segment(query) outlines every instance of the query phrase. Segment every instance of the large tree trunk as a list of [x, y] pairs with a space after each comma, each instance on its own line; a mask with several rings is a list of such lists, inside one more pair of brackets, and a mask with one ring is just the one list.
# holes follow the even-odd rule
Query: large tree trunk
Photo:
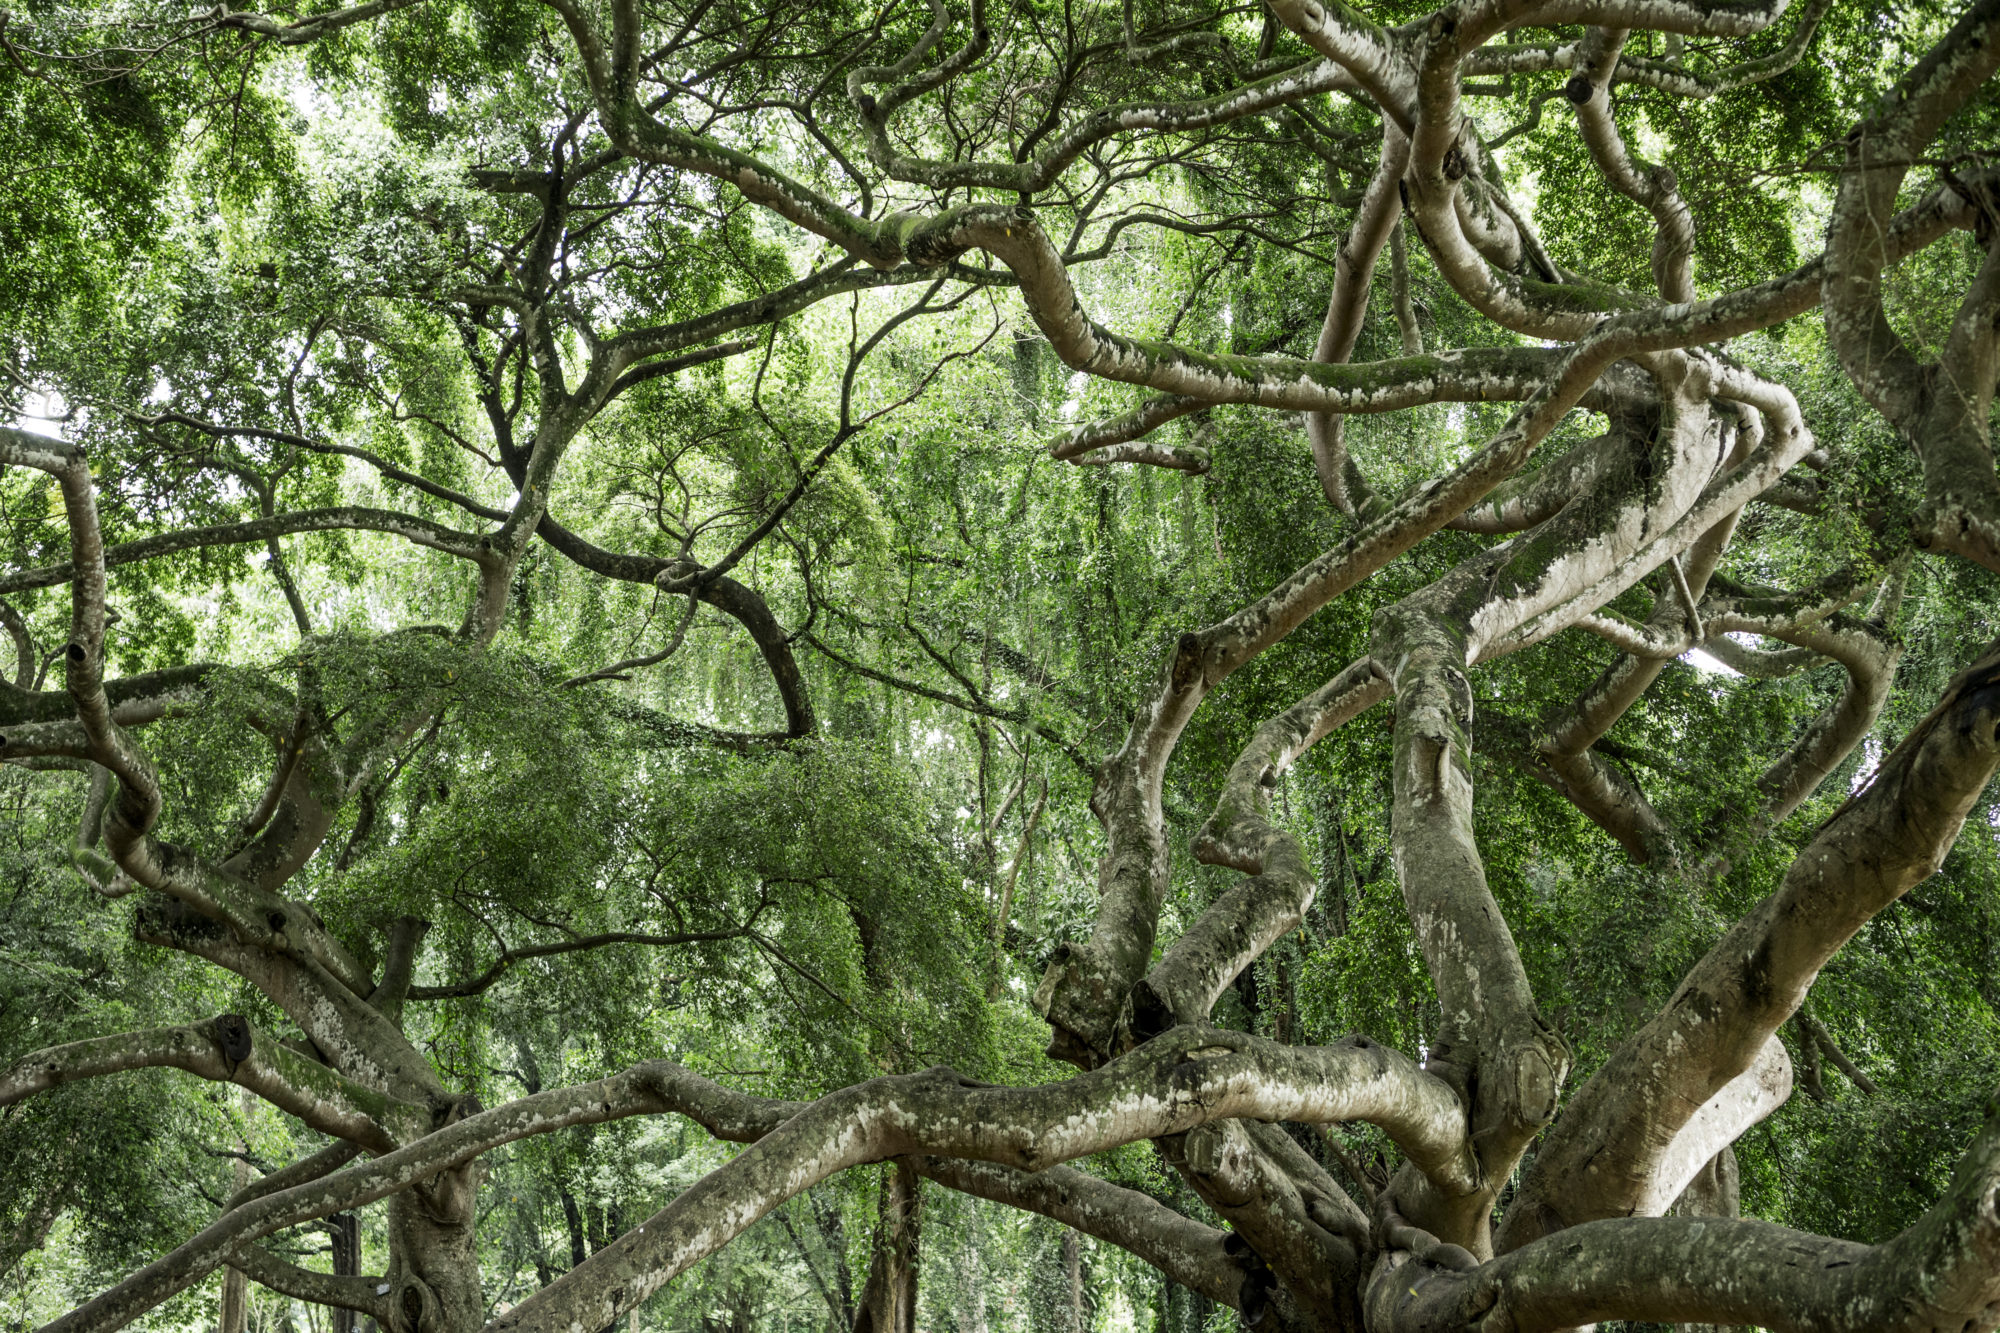
[[476, 1243], [476, 1198], [484, 1167], [476, 1162], [440, 1173], [425, 1184], [391, 1198], [388, 1208], [392, 1259], [389, 1281], [393, 1287], [393, 1333], [472, 1333], [486, 1322]]
[[919, 1262], [921, 1195], [919, 1178], [907, 1163], [899, 1161], [883, 1177], [880, 1196], [880, 1214], [869, 1275], [859, 1301], [853, 1326], [854, 1333], [915, 1333]]

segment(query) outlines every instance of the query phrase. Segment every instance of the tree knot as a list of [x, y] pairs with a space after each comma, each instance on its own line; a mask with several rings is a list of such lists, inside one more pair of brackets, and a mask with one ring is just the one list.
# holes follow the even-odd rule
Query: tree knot
[[253, 1054], [254, 1042], [252, 1030], [245, 1016], [233, 1013], [220, 1015], [210, 1025], [211, 1035], [220, 1049], [232, 1073]]
[[1191, 633], [1181, 635], [1177, 643], [1171, 670], [1171, 687], [1176, 694], [1185, 693], [1197, 684], [1203, 673], [1203, 643], [1199, 635]]

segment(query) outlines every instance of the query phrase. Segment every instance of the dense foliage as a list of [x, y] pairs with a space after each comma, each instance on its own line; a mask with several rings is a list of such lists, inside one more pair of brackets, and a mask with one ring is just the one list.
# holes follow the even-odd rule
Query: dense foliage
[[[1514, 428], [1523, 392], [1456, 389], [1324, 429], [1228, 356], [1347, 362], [1383, 383], [1445, 349], [1436, 380], [1577, 343], [1599, 318], [1658, 308], [1660, 213], [1610, 185], [1574, 115], [1577, 47], [1614, 28], [1609, 119], [1694, 217], [1691, 280], [1698, 300], [1779, 281], [1827, 247], [1852, 129], [1920, 58], [1994, 5], [1826, 0], [1725, 33], [1648, 7], [1513, 6], [1506, 33], [1459, 68], [1484, 215], [1512, 216], [1514, 297], [1470, 297], [1413, 203], [1357, 246], [1392, 114], [1352, 79], [1185, 126], [1103, 116], [1106, 108], [1202, 107], [1333, 63], [1312, 24], [1420, 37], [1430, 8], [992, 0], [983, 4], [382, 2], [316, 17], [34, 0], [0, 18], [0, 426], [9, 423], [0, 604], [19, 662], [0, 698], [0, 1071], [67, 1043], [243, 1016], [260, 1046], [403, 1106], [423, 1079], [358, 1073], [257, 949], [340, 980], [343, 955], [429, 1072], [422, 1132], [662, 1058], [737, 1091], [800, 1102], [942, 1064], [983, 1085], [1053, 1085], [1152, 1036], [1121, 988], [1096, 1033], [1050, 1025], [1050, 986], [1091, 944], [1118, 834], [1113, 771], [1193, 632], [1229, 619]], [[1782, 635], [1683, 643], [1587, 751], [1653, 823], [1613, 827], [1551, 767], [1545, 738], [1679, 604], [1662, 558], [1518, 651], [1469, 662], [1471, 832], [1573, 1092], [1644, 1028], [1733, 924], [1758, 907], [2000, 630], [1994, 564], [1932, 537], [1937, 467], [1849, 370], [1817, 299], [1699, 356], [1791, 391], [1815, 452], [1743, 509], [1708, 596], [1809, 604]], [[1727, 1143], [1743, 1216], [1880, 1245], [1939, 1205], [2000, 1081], [2000, 791], [1982, 790], [1933, 875], [1865, 921], [1780, 1030], [1797, 1090]], [[1192, 1330], [1249, 1320], [1108, 1235], [881, 1165], [816, 1180], [634, 1308], [644, 1329]], [[109, 1063], [0, 1108], [0, 1322], [44, 1325], [204, 1231], [243, 1187], [334, 1144], [329, 1128], [250, 1091], [241, 1056], [214, 1073], [149, 1057]], [[1358, 1031], [1416, 1060], [1463, 1045], [1401, 886], [1400, 694], [1255, 776], [1273, 837], [1299, 850], [1315, 889], [1219, 987], [1218, 1027], [1316, 1048]], [[248, 1328], [476, 1328], [577, 1269], [743, 1151], [684, 1116], [654, 1113], [527, 1134], [478, 1158], [464, 1239], [479, 1307], [340, 1304], [250, 1274]], [[1243, 864], [1190, 854], [1253, 733], [1358, 660], [1383, 658], [1384, 618], [1498, 549], [1506, 531], [1435, 525], [1226, 678], [1166, 745], [1156, 958], [1242, 882]], [[1915, 357], [1957, 366], [1954, 319], [1994, 319], [2000, 95], [1981, 75], [1925, 144], [1893, 202], [1963, 215], [1882, 273], [1881, 307]], [[1330, 1328], [1172, 1136], [1093, 1153], [1073, 1168], [1243, 1236], [1278, 1276], [1280, 1322]], [[1074, 364], [1043, 274], [980, 238], [921, 249], [918, 225], [1019, 201], [1051, 243], [1083, 324], [1139, 341], [1123, 363]], [[267, 1254], [333, 1276], [422, 1273], [385, 1202], [264, 1238]], [[1407, 1151], [1360, 1122], [1282, 1130], [1387, 1236]], [[79, 728], [79, 471], [107, 552], [101, 667], [131, 770]], [[1603, 396], [1563, 413], [1510, 486], [1548, 479], [1638, 417]], [[140, 1321], [244, 1329], [216, 1266]], [[294, 913], [260, 945], [191, 865]], [[1081, 447], [1153, 389], [1192, 397], [1154, 430]], [[1811, 644], [1835, 620], [1889, 654], [1878, 681]], [[1771, 794], [1827, 717], [1839, 746], [1789, 804]], [[72, 473], [21, 460], [40, 438], [83, 448]], [[1973, 396], [1990, 440], [1992, 333]], [[1507, 1163], [1484, 1211], [1506, 1210], [1524, 1176]], [[1584, 325], [1496, 318], [1510, 300]], [[1351, 351], [1322, 339], [1348, 301]], [[1158, 367], [1209, 375], [1205, 401]], [[178, 849], [149, 882], [140, 846]], [[369, 1156], [423, 1140], [396, 1128]]]

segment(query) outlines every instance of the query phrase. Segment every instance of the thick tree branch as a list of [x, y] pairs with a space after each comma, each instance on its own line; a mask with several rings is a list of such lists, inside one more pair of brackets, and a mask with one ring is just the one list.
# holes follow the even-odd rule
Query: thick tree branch
[[573, 1317], [599, 1328], [789, 1197], [845, 1167], [898, 1156], [939, 1154], [994, 1162], [1032, 1172], [1136, 1139], [1178, 1133], [1211, 1119], [1244, 1117], [1309, 1121], [1365, 1120], [1380, 1124], [1412, 1156], [1442, 1159], [1463, 1150], [1464, 1118], [1455, 1095], [1404, 1057], [1360, 1037], [1329, 1048], [1293, 1048], [1217, 1028], [1179, 1028], [1094, 1073], [1042, 1088], [1006, 1089], [969, 1084], [947, 1070], [879, 1079], [844, 1089], [806, 1107], [733, 1093], [665, 1061], [650, 1062], [594, 1083], [540, 1093], [467, 1117], [375, 1161], [235, 1207], [196, 1237], [47, 1327], [41, 1333], [109, 1333], [217, 1268], [239, 1247], [292, 1224], [371, 1203], [520, 1138], [640, 1114], [685, 1113], [717, 1136], [756, 1145], [684, 1193], [673, 1205], [507, 1315], [492, 1327], [567, 1327]]
[[150, 1029], [72, 1043], [29, 1054], [0, 1075], [0, 1106], [9, 1105], [33, 1094], [76, 1081], [144, 1067], [177, 1067], [210, 1081], [236, 1083], [314, 1129], [380, 1154], [429, 1131], [431, 1115], [428, 1106], [396, 1101], [293, 1052], [237, 1015], [223, 1015], [207, 1023]]
[[1231, 769], [1215, 811], [1194, 840], [1195, 859], [1237, 870], [1250, 877], [1219, 897], [1164, 954], [1131, 993], [1129, 1024], [1133, 1038], [1143, 1040], [1178, 1022], [1205, 1022], [1219, 994], [1278, 938], [1298, 924], [1318, 887], [1298, 839], [1268, 822], [1268, 793], [1304, 749], [1389, 695], [1388, 683], [1365, 658], [1286, 712], [1260, 726]]
[[1696, 299], [1691, 269], [1696, 225], [1671, 168], [1638, 159], [1626, 145], [1610, 112], [1609, 87], [1628, 33], [1620, 28], [1595, 28], [1578, 45], [1565, 95], [1575, 107], [1580, 133], [1596, 167], [1613, 188], [1649, 211], [1657, 227], [1650, 264], [1659, 294], [1670, 303], [1687, 303]]
[[1239, 1308], [1242, 1285], [1255, 1268], [1229, 1252], [1228, 1234], [1188, 1218], [1147, 1195], [1061, 1165], [1032, 1173], [1003, 1165], [936, 1156], [906, 1158], [921, 1175], [953, 1189], [1014, 1208], [1035, 1212], [1130, 1252], [1184, 1286], [1226, 1307]]
[[1521, 467], [1546, 434], [1598, 381], [1618, 353], [1619, 343], [1587, 340], [1567, 354], [1561, 370], [1490, 441], [1452, 472], [1424, 485], [1368, 520], [1342, 542], [1296, 572], [1268, 594], [1220, 623], [1181, 637], [1151, 692], [1138, 709], [1123, 745], [1099, 770], [1091, 807], [1107, 833], [1107, 849], [1099, 865], [1100, 903], [1089, 940], [1059, 950], [1033, 999], [1055, 1030], [1052, 1053], [1086, 1066], [1108, 1053], [1128, 994], [1150, 964], [1159, 909], [1167, 884], [1167, 851], [1159, 801], [1164, 769], [1182, 730], [1208, 691], [1290, 632], [1326, 603], [1437, 530]]
[[[1828, 338], [1856, 386], [1915, 450], [1925, 469], [1925, 504], [1916, 522], [1919, 540], [2000, 570], [2000, 480], [1996, 480], [1987, 418], [1995, 379], [1992, 321], [2000, 306], [2000, 244], [1964, 298], [1941, 361], [1922, 364], [1889, 323], [1882, 304], [1883, 271], [1893, 260], [1885, 235], [1900, 187], [1911, 166], [1947, 119], [2000, 67], [2000, 2], [1978, 0], [1851, 133], [1829, 228], [1823, 291]], [[1983, 196], [1989, 209], [2000, 195], [1985, 185]], [[1959, 327], [1980, 331], [1970, 340], [1957, 336]]]
[[1610, 1319], [1757, 1326], [1779, 1333], [1930, 1333], [1941, 1328], [1986, 1333], [2000, 1320], [2000, 1105], [1996, 1103], [1941, 1200], [1893, 1240], [1874, 1247], [1808, 1234], [1756, 1220], [1684, 1217], [1590, 1221], [1536, 1240], [1487, 1265], [1466, 1270], [1414, 1260], [1384, 1266], [1369, 1288], [1369, 1327], [1386, 1333], [1457, 1333], [1468, 1328], [1502, 1326], [1525, 1333], [1574, 1328]]
[[1573, 1099], [1539, 1150], [1499, 1234], [1503, 1250], [1588, 1219], [1626, 1215], [1636, 1210], [1667, 1149], [1695, 1111], [1751, 1066], [1771, 1036], [1796, 1008], [1822, 966], [1862, 925], [1935, 870], [2000, 759], [2000, 651], [1991, 649], [1952, 682], [1932, 714], [1883, 762], [1873, 779], [1835, 814], [1794, 862], [1778, 891], [1741, 919], [1685, 978], [1666, 1008], [1619, 1049]]
[[393, 1327], [393, 1308], [390, 1294], [377, 1294], [378, 1287], [388, 1285], [378, 1278], [322, 1274], [282, 1260], [257, 1245], [243, 1245], [232, 1253], [227, 1265], [274, 1292], [319, 1305], [355, 1311], [375, 1320], [380, 1327]]
[[1215, 1119], [1380, 1120], [1406, 1147], [1427, 1155], [1461, 1149], [1457, 1099], [1377, 1044], [1361, 1040], [1326, 1048], [1287, 1048], [1235, 1033], [1185, 1026], [1090, 1074], [1039, 1089], [997, 1089], [972, 1085], [943, 1069], [856, 1085], [824, 1097], [688, 1190], [653, 1218], [488, 1326], [494, 1332], [606, 1325], [797, 1192], [843, 1169], [888, 1157], [918, 1154], [968, 1157], [1034, 1171], [1120, 1143], [1178, 1133]]

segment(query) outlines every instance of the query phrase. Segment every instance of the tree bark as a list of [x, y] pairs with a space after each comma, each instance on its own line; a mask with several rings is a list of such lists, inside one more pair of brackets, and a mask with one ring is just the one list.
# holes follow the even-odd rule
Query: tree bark
[[897, 1160], [884, 1171], [879, 1190], [879, 1209], [869, 1274], [856, 1305], [853, 1333], [915, 1333], [920, 1262], [921, 1212], [921, 1178], [907, 1161]]

